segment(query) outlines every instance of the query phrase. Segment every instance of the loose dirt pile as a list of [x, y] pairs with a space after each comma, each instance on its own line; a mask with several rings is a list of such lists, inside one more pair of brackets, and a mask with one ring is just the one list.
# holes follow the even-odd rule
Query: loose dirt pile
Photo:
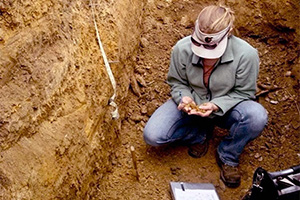
[[[204, 158], [195, 159], [188, 156], [186, 146], [155, 149], [145, 145], [142, 136], [143, 127], [156, 108], [169, 99], [169, 87], [166, 83], [166, 75], [168, 71], [171, 49], [179, 39], [190, 34], [199, 11], [206, 5], [218, 1], [183, 0], [152, 0], [92, 1], [95, 8], [100, 35], [117, 82], [117, 103], [119, 107], [120, 116], [118, 120], [111, 119], [110, 112], [114, 109], [107, 104], [113, 92], [97, 42], [91, 11], [90, 1], [79, 0], [71, 1], [56, 1], [50, 0], [28, 1], [1, 0], [0, 5], [0, 144], [0, 198], [5, 199], [170, 199], [169, 181], [209, 182], [214, 184], [221, 199], [240, 199], [250, 187], [254, 170], [259, 166], [271, 171], [283, 169], [300, 163], [299, 131], [300, 127], [299, 84], [300, 77], [299, 42], [300, 31], [299, 24], [299, 4], [297, 0], [282, 1], [278, 0], [248, 1], [229, 0], [223, 2], [236, 12], [236, 35], [244, 39], [258, 49], [261, 60], [261, 66], [258, 87], [258, 101], [267, 108], [269, 115], [269, 122], [261, 137], [247, 145], [241, 158], [242, 184], [238, 189], [227, 188], [219, 178], [219, 171], [214, 158], [215, 149], [227, 131], [216, 128], [208, 153]], [[140, 182], [136, 180], [130, 149], [131, 145], [135, 147]]]

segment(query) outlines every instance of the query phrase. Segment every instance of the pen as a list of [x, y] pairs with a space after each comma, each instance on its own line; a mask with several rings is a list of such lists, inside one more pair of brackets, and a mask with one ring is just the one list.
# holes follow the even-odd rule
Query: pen
[[183, 191], [185, 191], [185, 190], [183, 182], [180, 183], [180, 184]]

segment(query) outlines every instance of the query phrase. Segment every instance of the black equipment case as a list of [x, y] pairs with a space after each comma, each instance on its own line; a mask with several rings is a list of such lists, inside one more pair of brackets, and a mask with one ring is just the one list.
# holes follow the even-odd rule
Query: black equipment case
[[253, 176], [253, 183], [251, 188], [247, 194], [245, 195], [243, 199], [248, 200], [300, 200], [300, 164], [287, 169], [275, 172], [268, 172], [261, 167], [257, 168]]

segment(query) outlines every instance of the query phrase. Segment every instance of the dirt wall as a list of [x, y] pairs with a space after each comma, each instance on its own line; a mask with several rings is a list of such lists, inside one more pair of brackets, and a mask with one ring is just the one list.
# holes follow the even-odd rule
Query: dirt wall
[[[88, 198], [88, 189], [97, 189], [95, 180], [110, 171], [113, 161], [114, 147], [118, 145], [118, 130], [120, 126], [120, 120], [112, 120], [110, 112], [114, 109], [107, 104], [113, 93], [112, 86], [107, 74], [97, 40], [94, 26], [90, 1], [77, 0], [73, 1], [60, 0], [58, 1], [48, 0], [30, 1], [0, 0], [0, 144], [1, 148], [0, 169], [0, 199], [69, 199]], [[118, 1], [92, 1], [95, 8], [96, 19], [102, 41], [113, 71], [117, 80], [117, 102], [120, 106], [118, 111], [122, 112], [122, 104], [129, 88], [131, 67], [139, 44], [140, 24], [143, 1], [135, 0], [128, 0]]]

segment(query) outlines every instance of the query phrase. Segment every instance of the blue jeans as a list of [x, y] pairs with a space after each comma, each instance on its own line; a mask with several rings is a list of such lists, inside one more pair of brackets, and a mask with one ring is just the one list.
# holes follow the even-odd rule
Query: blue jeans
[[221, 160], [226, 164], [233, 166], [237, 166], [239, 162], [239, 157], [247, 143], [259, 136], [267, 123], [268, 118], [266, 111], [263, 106], [256, 102], [249, 100], [241, 102], [229, 111], [223, 116], [217, 116], [213, 119], [200, 117], [201, 116], [190, 115], [178, 110], [175, 102], [171, 99], [170, 99], [156, 110], [147, 123], [144, 129], [144, 139], [146, 143], [152, 146], [161, 146], [175, 144], [193, 145], [198, 143], [202, 144], [205, 140], [210, 138], [212, 132], [215, 125], [229, 130], [229, 135], [225, 137], [223, 141], [219, 145], [217, 150]]

